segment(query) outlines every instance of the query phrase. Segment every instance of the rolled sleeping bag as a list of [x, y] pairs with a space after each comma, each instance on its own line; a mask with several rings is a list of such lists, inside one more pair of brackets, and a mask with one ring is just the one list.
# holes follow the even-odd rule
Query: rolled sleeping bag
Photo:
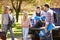
[[46, 33], [45, 30], [40, 31], [39, 35], [40, 37], [45, 36], [46, 36], [46, 34], [50, 31], [54, 29], [55, 25], [52, 23], [51, 22], [48, 26], [47, 30], [49, 31]]
[[[37, 28], [42, 27], [43, 23], [42, 21], [45, 21], [46, 17], [44, 15], [43, 17], [39, 16], [35, 16], [34, 19], [32, 19], [31, 18], [32, 27], [36, 27]], [[36, 23], [34, 23], [34, 21], [35, 19]]]

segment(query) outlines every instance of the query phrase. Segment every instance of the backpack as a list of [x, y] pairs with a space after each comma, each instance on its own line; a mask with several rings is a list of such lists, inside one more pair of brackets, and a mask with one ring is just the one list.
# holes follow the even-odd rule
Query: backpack
[[9, 22], [8, 21], [8, 26], [12, 26], [14, 24], [15, 20], [14, 21], [14, 16], [11, 17], [13, 17], [11, 21], [10, 18], [10, 16], [8, 14], [8, 18]]
[[36, 12], [36, 16], [41, 16], [39, 15], [41, 14]]
[[54, 21], [56, 24], [58, 20], [57, 19], [57, 13], [54, 11], [53, 10]]

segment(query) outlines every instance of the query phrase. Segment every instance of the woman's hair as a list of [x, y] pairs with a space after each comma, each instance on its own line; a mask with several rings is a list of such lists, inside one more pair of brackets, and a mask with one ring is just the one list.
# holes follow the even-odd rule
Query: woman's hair
[[26, 12], [24, 12], [23, 17], [23, 21], [25, 21], [28, 17], [28, 13]]
[[13, 9], [11, 7], [10, 9], [11, 13], [13, 13]]

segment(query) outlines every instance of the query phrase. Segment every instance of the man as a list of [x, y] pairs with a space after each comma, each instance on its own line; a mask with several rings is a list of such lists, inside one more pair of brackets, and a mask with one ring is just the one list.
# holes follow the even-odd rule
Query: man
[[37, 6], [37, 8], [36, 8], [36, 12], [33, 13], [32, 19], [34, 19], [34, 24], [36, 24], [36, 23], [39, 24], [39, 25], [36, 25], [36, 27], [38, 28], [39, 26], [40, 25], [40, 27], [42, 27], [42, 25], [40, 25], [39, 23], [37, 23], [40, 20], [40, 17], [45, 17], [45, 12], [41, 10], [41, 7], [40, 6]]
[[[32, 28], [38, 28], [42, 27], [42, 23], [43, 24], [40, 19], [40, 18], [44, 16], [45, 12], [41, 10], [41, 7], [39, 6], [37, 6], [36, 13], [35, 11], [32, 17], [32, 21], [34, 21], [33, 25], [32, 23]], [[40, 30], [30, 30], [33, 32], [31, 32], [34, 36], [35, 38], [31, 40], [40, 40], [39, 34]]]
[[[44, 5], [44, 8], [46, 13], [45, 14], [46, 14], [45, 32], [47, 32], [47, 35], [45, 36], [45, 40], [53, 40], [53, 38], [52, 38], [52, 32], [51, 31], [54, 28], [52, 26], [50, 26], [51, 29], [48, 28], [50, 24], [51, 25], [51, 24], [54, 24], [54, 16], [53, 16], [53, 10], [50, 9], [50, 6], [47, 4]], [[49, 30], [50, 32], [48, 32]], [[51, 27], [52, 27], [52, 28]], [[48, 28], [48, 29], [47, 29]], [[49, 35], [50, 35], [50, 36]], [[49, 37], [48, 37], [49, 36]]]
[[[11, 25], [10, 25], [12, 23], [10, 20], [12, 20], [13, 18], [11, 17], [11, 15], [10, 15], [10, 6], [6, 6], [4, 10], [4, 13], [2, 14], [2, 25], [3, 25], [3, 30], [4, 30], [4, 32], [7, 34], [8, 29], [9, 30], [12, 38], [12, 40], [14, 40], [14, 34], [13, 33]], [[10, 24], [9, 24], [10, 23]], [[10, 26], [9, 26], [10, 25]]]

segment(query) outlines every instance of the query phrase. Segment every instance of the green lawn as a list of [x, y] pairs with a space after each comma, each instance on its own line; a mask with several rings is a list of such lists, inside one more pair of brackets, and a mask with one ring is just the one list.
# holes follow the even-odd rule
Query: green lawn
[[[19, 29], [13, 28], [14, 32], [14, 36], [17, 37], [18, 37], [22, 36], [22, 29]], [[7, 37], [10, 37], [10, 32], [8, 30]]]
[[[22, 35], [22, 28], [20, 23], [16, 23], [13, 27], [14, 35], [16, 37], [18, 37]], [[7, 36], [10, 37], [10, 32], [8, 30]]]

